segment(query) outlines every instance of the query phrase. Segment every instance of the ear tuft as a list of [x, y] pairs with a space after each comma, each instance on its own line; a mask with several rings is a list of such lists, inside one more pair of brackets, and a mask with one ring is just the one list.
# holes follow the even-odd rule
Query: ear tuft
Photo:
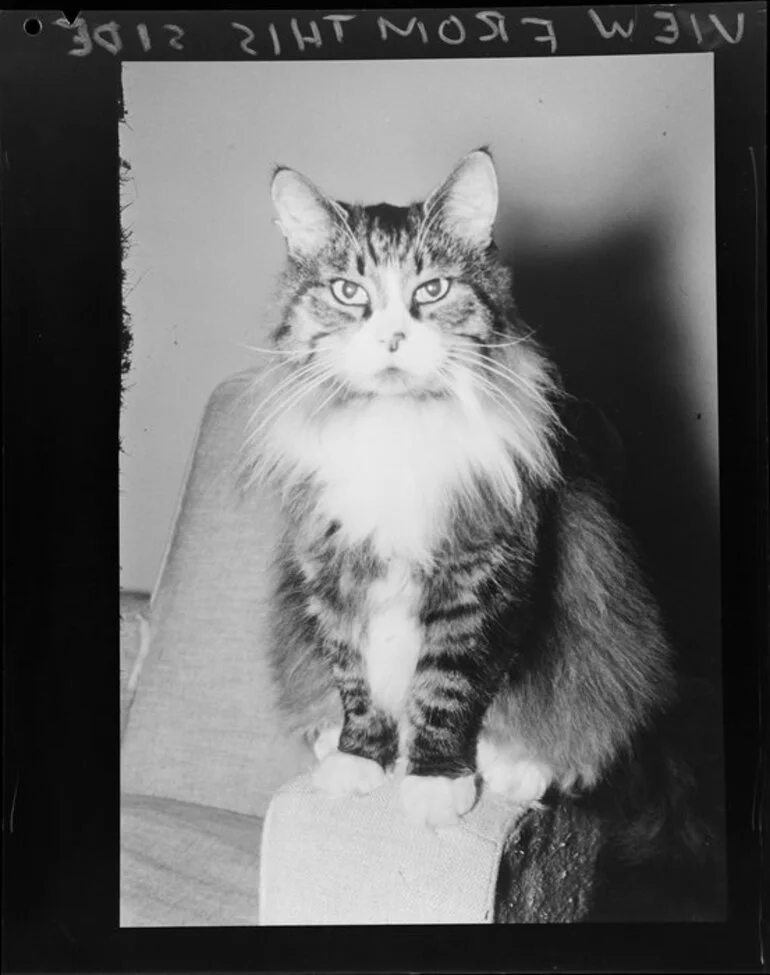
[[316, 253], [328, 240], [332, 231], [332, 220], [329, 202], [321, 191], [303, 175], [289, 168], [278, 166], [274, 172], [271, 189], [273, 203], [277, 214], [277, 223], [285, 237], [290, 252], [306, 256]]

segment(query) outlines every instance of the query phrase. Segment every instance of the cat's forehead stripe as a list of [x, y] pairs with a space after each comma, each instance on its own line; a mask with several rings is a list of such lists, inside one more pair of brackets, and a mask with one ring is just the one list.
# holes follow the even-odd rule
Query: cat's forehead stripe
[[412, 248], [419, 221], [418, 213], [416, 207], [400, 207], [387, 204], [372, 205], [355, 208], [351, 221], [354, 232], [364, 242], [369, 259], [376, 264], [384, 263], [390, 260], [403, 260]]
[[378, 262], [385, 261], [389, 258], [403, 257], [408, 245], [409, 239], [407, 229], [407, 221], [408, 211], [384, 204], [379, 206], [371, 208], [368, 213], [368, 230], [367, 239], [373, 256]]

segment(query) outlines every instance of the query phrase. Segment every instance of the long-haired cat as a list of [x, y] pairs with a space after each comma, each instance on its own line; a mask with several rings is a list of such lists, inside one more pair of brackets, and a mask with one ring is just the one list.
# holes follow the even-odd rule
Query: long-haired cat
[[632, 546], [598, 483], [572, 462], [575, 447], [559, 421], [562, 395], [557, 374], [517, 318], [508, 272], [491, 238], [499, 199], [492, 156], [480, 149], [467, 155], [427, 200], [404, 207], [337, 203], [297, 172], [280, 167], [273, 176], [272, 197], [288, 251], [271, 383], [262, 376], [245, 456], [251, 477], [270, 479], [281, 490], [285, 529], [279, 564], [272, 658], [285, 712], [295, 728], [317, 734], [316, 787], [337, 794], [373, 791], [398, 764], [404, 812], [414, 821], [432, 826], [452, 825], [475, 804], [479, 784], [524, 805], [534, 805], [551, 786], [566, 793], [592, 789], [673, 697], [671, 655], [656, 606], [641, 576]]

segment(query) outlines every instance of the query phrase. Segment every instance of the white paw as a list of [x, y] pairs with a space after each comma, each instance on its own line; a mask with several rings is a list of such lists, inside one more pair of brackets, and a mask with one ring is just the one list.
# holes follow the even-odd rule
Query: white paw
[[545, 764], [516, 753], [510, 753], [503, 749], [498, 749], [492, 742], [482, 739], [479, 743], [477, 753], [477, 761], [479, 772], [490, 791], [501, 795], [517, 805], [529, 806], [536, 804], [545, 793], [553, 780], [552, 770]]
[[434, 827], [449, 826], [457, 824], [460, 818], [472, 808], [476, 799], [476, 786], [472, 775], [455, 778], [439, 776], [425, 776], [407, 775], [401, 783], [400, 792], [402, 807], [408, 819], [418, 825]]
[[385, 772], [376, 761], [334, 750], [327, 754], [313, 773], [313, 783], [318, 790], [332, 796], [343, 796], [355, 793], [364, 794], [374, 791], [385, 782]]
[[313, 750], [318, 761], [322, 762], [325, 757], [333, 751], [337, 750], [342, 729], [340, 725], [323, 729], [313, 744]]

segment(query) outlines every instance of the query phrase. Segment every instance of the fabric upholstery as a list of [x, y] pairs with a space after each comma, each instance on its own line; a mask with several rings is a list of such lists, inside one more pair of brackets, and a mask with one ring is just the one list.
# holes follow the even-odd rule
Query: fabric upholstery
[[271, 591], [271, 562], [278, 531], [276, 498], [267, 491], [251, 492], [246, 500], [238, 493], [234, 470], [248, 409], [244, 396], [248, 375], [241, 375], [219, 386], [208, 403], [163, 570], [152, 601], [151, 644], [134, 699], [122, 749], [122, 789], [125, 794], [152, 795], [262, 816], [273, 793], [284, 782], [312, 766], [310, 749], [282, 732], [266, 658], [268, 605]]
[[162, 927], [255, 925], [258, 917], [259, 848], [263, 820], [208, 807], [149, 797], [123, 797], [121, 831], [121, 886], [120, 927]]
[[263, 835], [260, 883], [260, 923], [264, 925], [447, 924], [493, 923], [500, 857], [506, 840], [521, 811], [492, 795], [484, 795], [459, 826], [434, 831], [408, 823], [400, 807], [394, 780], [369, 795], [337, 799], [316, 793], [308, 775], [295, 779], [280, 790], [269, 807]]
[[142, 666], [148, 652], [150, 632], [149, 621], [150, 615], [149, 611], [150, 597], [148, 593], [120, 591], [120, 644], [121, 740], [127, 723], [134, 694], [140, 678]]

